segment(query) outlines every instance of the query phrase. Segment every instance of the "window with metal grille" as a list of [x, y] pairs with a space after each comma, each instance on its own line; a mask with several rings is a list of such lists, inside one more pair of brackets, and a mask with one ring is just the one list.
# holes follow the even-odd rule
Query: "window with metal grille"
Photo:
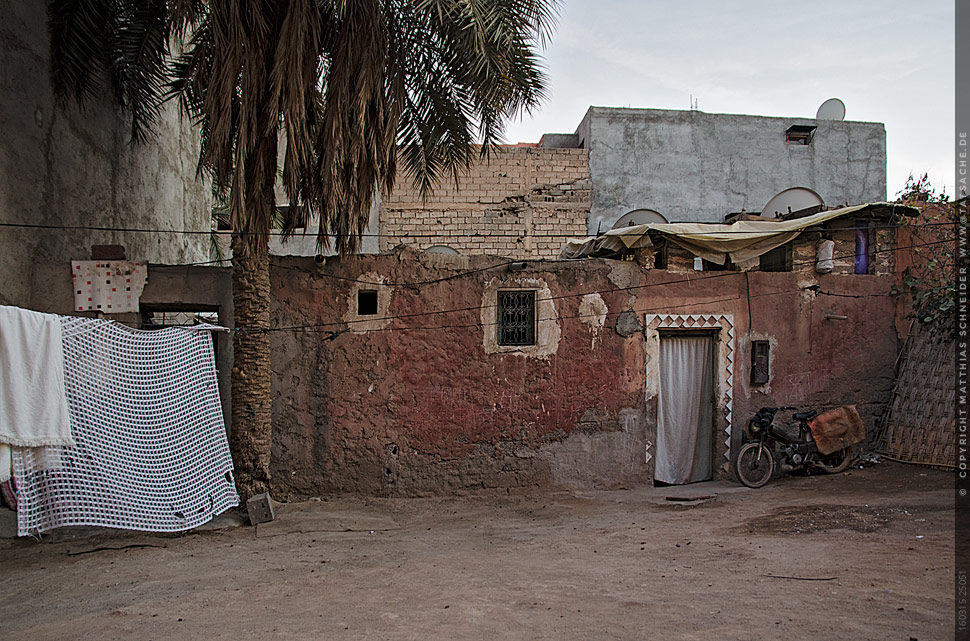
[[218, 325], [218, 308], [199, 306], [195, 309], [182, 309], [169, 306], [159, 306], [144, 305], [140, 306], [142, 318], [141, 330], [154, 330], [177, 326], [191, 326], [204, 323]]
[[498, 291], [498, 344], [506, 346], [526, 346], [535, 344], [535, 291]]

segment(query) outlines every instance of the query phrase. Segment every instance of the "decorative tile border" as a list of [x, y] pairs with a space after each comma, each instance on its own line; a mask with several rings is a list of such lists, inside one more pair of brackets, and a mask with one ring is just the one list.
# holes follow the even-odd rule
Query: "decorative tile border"
[[[735, 353], [735, 334], [733, 320], [733, 315], [727, 314], [646, 314], [644, 324], [645, 332], [673, 329], [690, 330], [721, 329], [726, 338], [719, 341], [723, 358], [718, 359], [721, 369], [718, 378], [719, 387], [726, 400], [727, 416], [727, 426], [725, 430], [725, 458], [731, 460], [731, 437], [733, 417], [733, 384]], [[650, 359], [647, 359], [647, 368], [650, 368]]]

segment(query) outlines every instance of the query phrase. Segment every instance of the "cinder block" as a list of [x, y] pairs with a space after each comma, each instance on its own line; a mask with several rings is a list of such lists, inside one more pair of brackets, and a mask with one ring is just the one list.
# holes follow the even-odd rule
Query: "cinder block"
[[275, 514], [272, 500], [268, 492], [251, 497], [247, 502], [247, 507], [250, 523], [254, 525], [275, 520]]

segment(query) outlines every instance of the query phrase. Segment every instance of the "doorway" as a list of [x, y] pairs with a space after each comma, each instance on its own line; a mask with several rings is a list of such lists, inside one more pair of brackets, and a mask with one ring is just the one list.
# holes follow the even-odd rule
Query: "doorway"
[[655, 480], [667, 484], [685, 484], [712, 479], [715, 357], [716, 333], [672, 331], [660, 333], [660, 353], [659, 386]]

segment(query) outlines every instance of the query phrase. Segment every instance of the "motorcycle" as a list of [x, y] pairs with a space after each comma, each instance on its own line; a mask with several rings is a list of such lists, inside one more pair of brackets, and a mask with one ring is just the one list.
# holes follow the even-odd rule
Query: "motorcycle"
[[767, 484], [774, 474], [776, 462], [782, 471], [788, 473], [801, 469], [807, 470], [816, 469], [829, 474], [839, 473], [847, 469], [852, 459], [852, 444], [828, 454], [822, 454], [819, 450], [809, 423], [820, 414], [817, 410], [792, 413], [792, 418], [798, 422], [798, 435], [794, 435], [774, 422], [775, 414], [780, 411], [796, 411], [796, 407], [765, 407], [758, 410], [746, 426], [744, 442], [734, 458], [734, 471], [737, 479], [747, 487], [758, 488]]

